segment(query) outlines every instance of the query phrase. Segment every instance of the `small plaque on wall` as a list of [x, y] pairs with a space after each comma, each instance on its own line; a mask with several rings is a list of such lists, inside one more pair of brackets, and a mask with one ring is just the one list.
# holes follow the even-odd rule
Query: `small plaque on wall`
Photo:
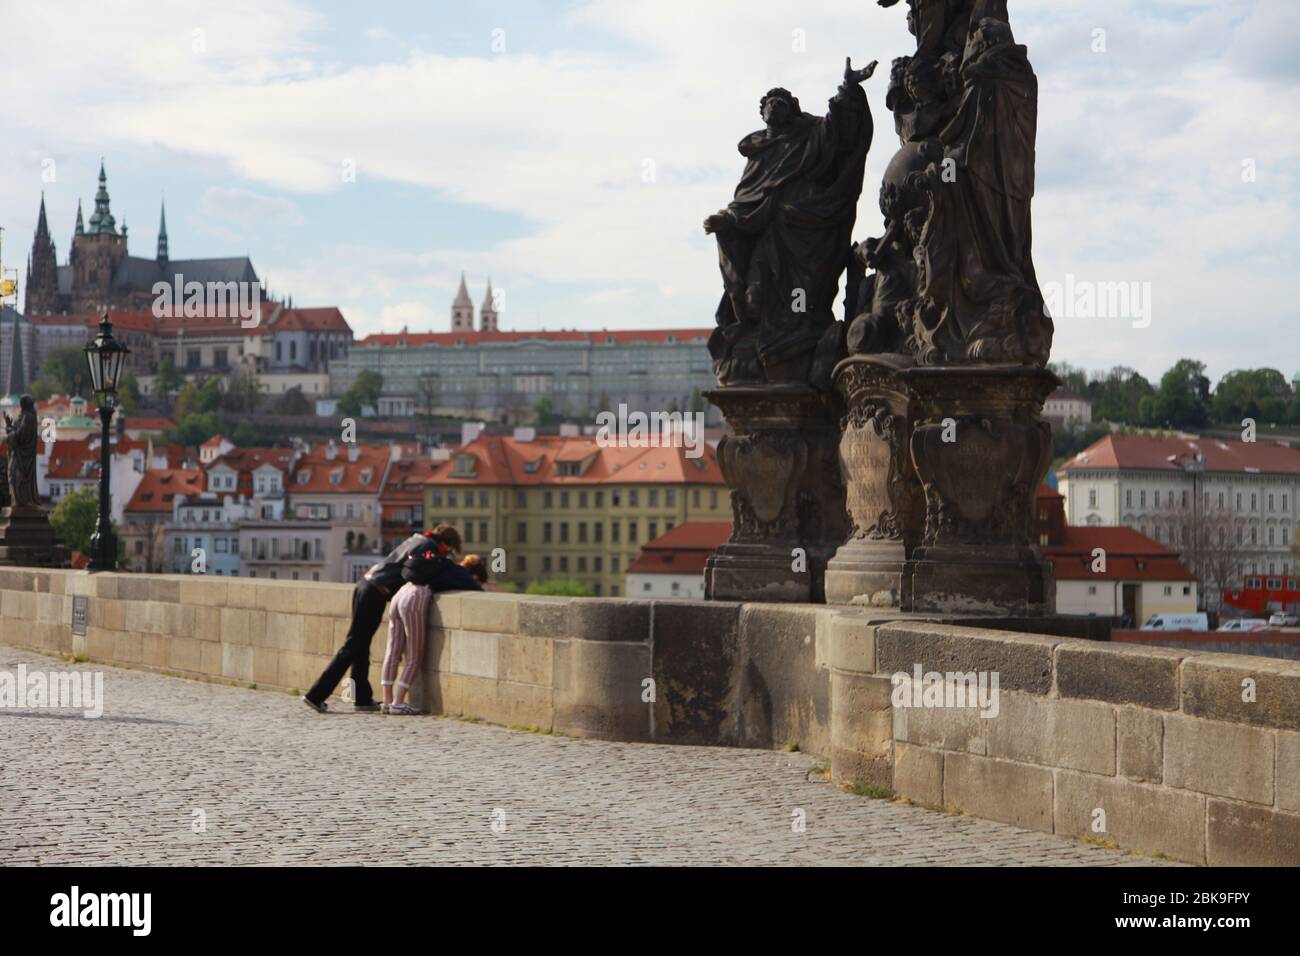
[[74, 596], [72, 610], [72, 634], [85, 636], [87, 632], [88, 602], [88, 596]]

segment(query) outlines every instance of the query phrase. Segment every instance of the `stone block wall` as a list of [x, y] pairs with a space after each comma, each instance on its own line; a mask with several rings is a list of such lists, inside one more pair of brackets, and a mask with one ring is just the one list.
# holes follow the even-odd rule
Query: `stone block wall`
[[976, 709], [897, 708], [893, 711], [894, 790], [913, 801], [1072, 837], [1104, 841], [1145, 853], [1212, 865], [1300, 865], [1300, 664], [1241, 655], [1203, 654], [1177, 649], [1091, 642], [929, 624], [891, 623], [875, 629], [876, 665], [880, 673], [911, 672], [919, 662], [924, 672], [998, 671], [1001, 679], [998, 716], [982, 717]]
[[[1300, 865], [1300, 663], [984, 629], [869, 610], [820, 606], [556, 598], [498, 593], [439, 594], [432, 603], [425, 663], [414, 699], [429, 711], [572, 735], [647, 742], [799, 749], [829, 759], [835, 781], [890, 790], [915, 802], [1195, 863]], [[303, 692], [344, 640], [350, 616], [351, 587], [337, 584], [0, 568], [0, 643], [189, 677]], [[918, 666], [925, 672], [984, 672], [998, 675], [997, 717], [983, 717], [973, 708], [895, 706], [895, 674], [911, 675]], [[387, 636], [382, 624], [372, 646], [371, 679], [377, 685]], [[72, 634], [74, 598], [86, 597], [86, 635]]]

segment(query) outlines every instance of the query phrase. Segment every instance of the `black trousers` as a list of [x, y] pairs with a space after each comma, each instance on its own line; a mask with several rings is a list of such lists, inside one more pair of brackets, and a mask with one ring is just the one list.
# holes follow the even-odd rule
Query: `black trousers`
[[334, 691], [350, 666], [355, 688], [355, 704], [364, 705], [374, 702], [373, 690], [368, 677], [371, 641], [380, 623], [389, 598], [383, 591], [363, 577], [354, 588], [351, 623], [345, 642], [307, 694], [307, 698], [317, 704], [323, 703]]

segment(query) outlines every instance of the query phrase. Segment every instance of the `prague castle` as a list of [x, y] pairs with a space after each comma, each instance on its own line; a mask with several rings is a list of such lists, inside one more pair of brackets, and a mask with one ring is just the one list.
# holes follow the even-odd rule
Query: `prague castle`
[[111, 210], [105, 170], [101, 162], [94, 210], [88, 222], [84, 222], [80, 202], [67, 263], [59, 266], [42, 196], [35, 235], [27, 269], [25, 312], [28, 316], [96, 313], [106, 308], [147, 311], [157, 296], [152, 289], [157, 282], [173, 283], [178, 274], [187, 282], [259, 282], [252, 264], [248, 257], [178, 260], [170, 260], [164, 208], [161, 212], [155, 257], [147, 258], [129, 255], [126, 221], [119, 230]]

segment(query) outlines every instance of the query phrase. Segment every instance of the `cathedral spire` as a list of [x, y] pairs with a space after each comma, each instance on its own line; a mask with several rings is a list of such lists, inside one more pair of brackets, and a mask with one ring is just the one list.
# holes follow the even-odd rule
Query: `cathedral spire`
[[24, 309], [27, 315], [55, 313], [58, 288], [55, 245], [49, 232], [43, 193], [38, 214], [38, 221], [29, 258], [25, 295], [26, 299]]
[[102, 158], [98, 181], [99, 185], [95, 197], [95, 210], [90, 219], [90, 230], [92, 234], [116, 235], [116, 225], [110, 209], [110, 199], [106, 183], [106, 173]]
[[74, 233], [75, 236], [80, 236], [85, 234], [81, 200], [78, 199], [77, 215]]
[[165, 217], [165, 201], [161, 204], [160, 223], [157, 242], [157, 251], [156, 258], [159, 263], [166, 263], [169, 257], [168, 250], [168, 241]]

